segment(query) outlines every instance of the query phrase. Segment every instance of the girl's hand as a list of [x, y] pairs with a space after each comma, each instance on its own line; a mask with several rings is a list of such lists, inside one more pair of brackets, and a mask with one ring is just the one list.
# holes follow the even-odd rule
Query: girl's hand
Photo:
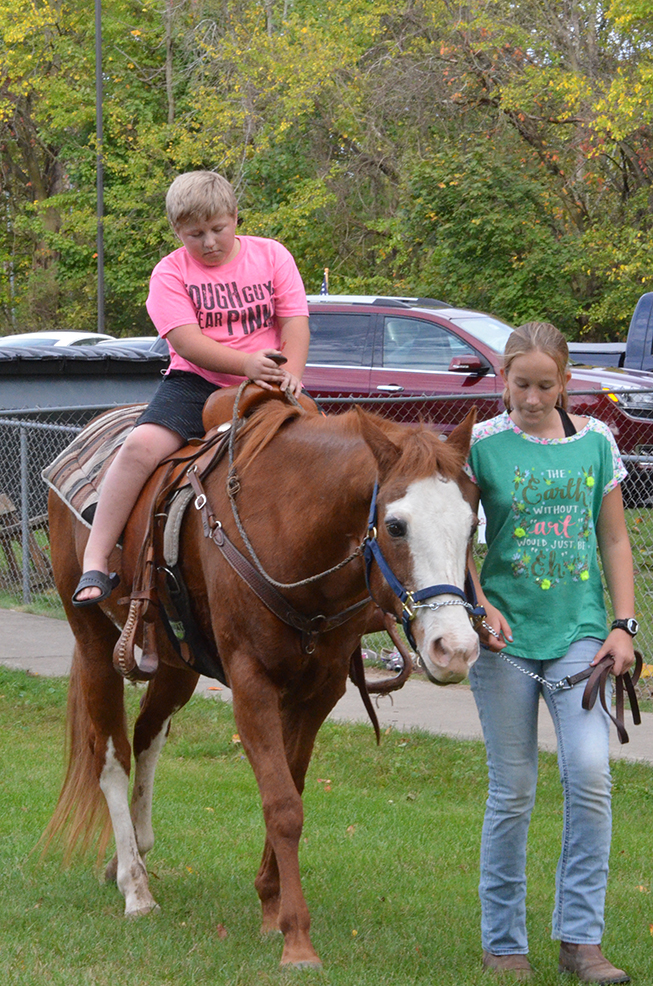
[[497, 608], [484, 601], [483, 605], [486, 610], [486, 614], [484, 621], [501, 636], [498, 637], [491, 633], [481, 626], [478, 631], [481, 642], [490, 650], [497, 652], [502, 650], [506, 647], [507, 643], [511, 643], [513, 639], [510, 626], [505, 618]]
[[264, 389], [272, 390], [272, 383], [281, 386], [284, 379], [289, 376], [288, 371], [283, 369], [271, 358], [271, 354], [278, 354], [276, 350], [271, 349], [254, 352], [246, 355], [243, 362], [243, 374]]
[[595, 667], [607, 654], [614, 658], [614, 665], [611, 673], [617, 676], [628, 670], [635, 662], [633, 638], [624, 630], [616, 629], [611, 631], [590, 665]]

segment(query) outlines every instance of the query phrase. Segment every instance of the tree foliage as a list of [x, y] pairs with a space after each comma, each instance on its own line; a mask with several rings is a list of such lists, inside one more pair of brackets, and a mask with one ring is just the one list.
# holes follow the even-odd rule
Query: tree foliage
[[[324, 266], [331, 269], [331, 291], [415, 292], [490, 311], [511, 321], [547, 317], [569, 333], [615, 338], [625, 333], [636, 298], [651, 287], [651, 112], [653, 81], [651, 0], [524, 0], [510, 5], [480, 0], [461, 6], [444, 0], [188, 0], [115, 0], [103, 10], [106, 327], [115, 333], [150, 332], [143, 306], [151, 267], [175, 242], [162, 210], [166, 188], [176, 173], [195, 168], [218, 169], [233, 182], [239, 197], [242, 231], [279, 237], [294, 251], [309, 291], [318, 289]], [[79, 0], [0, 0], [0, 163], [2, 182], [0, 328], [87, 327], [96, 320], [95, 75], [93, 9]]]

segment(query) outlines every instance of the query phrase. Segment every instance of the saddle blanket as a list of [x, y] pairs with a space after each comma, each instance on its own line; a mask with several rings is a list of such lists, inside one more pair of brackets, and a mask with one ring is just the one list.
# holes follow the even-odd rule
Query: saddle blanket
[[129, 433], [147, 405], [140, 404], [123, 407], [107, 412], [87, 425], [51, 464], [44, 469], [41, 475], [46, 484], [61, 498], [80, 521], [90, 528], [90, 522], [86, 519], [85, 512], [98, 501], [102, 480], [115, 453]]

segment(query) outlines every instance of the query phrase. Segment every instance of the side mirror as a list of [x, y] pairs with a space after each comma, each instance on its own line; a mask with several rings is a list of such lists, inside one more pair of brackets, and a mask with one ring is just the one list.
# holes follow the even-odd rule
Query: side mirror
[[462, 373], [480, 375], [484, 374], [489, 368], [487, 364], [476, 354], [470, 354], [453, 357], [449, 365], [449, 372]]

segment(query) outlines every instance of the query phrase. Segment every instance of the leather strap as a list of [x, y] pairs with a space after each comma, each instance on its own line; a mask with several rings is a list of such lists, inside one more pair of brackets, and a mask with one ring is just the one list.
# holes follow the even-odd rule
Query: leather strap
[[310, 654], [315, 650], [315, 638], [318, 634], [325, 633], [342, 625], [354, 616], [370, 603], [368, 596], [337, 614], [327, 616], [320, 614], [310, 617], [299, 612], [270, 584], [235, 546], [209, 508], [208, 500], [197, 471], [192, 468], [188, 473], [188, 478], [196, 494], [195, 507], [200, 513], [205, 537], [210, 537], [220, 550], [225, 559], [267, 608], [283, 622], [301, 632], [304, 651]]
[[582, 703], [583, 709], [590, 710], [594, 707], [598, 695], [600, 697], [601, 705], [616, 727], [620, 744], [629, 743], [629, 737], [624, 724], [624, 691], [627, 693], [634, 725], [642, 723], [635, 686], [640, 676], [643, 665], [643, 659], [640, 651], [635, 651], [635, 667], [632, 674], [627, 671], [615, 677], [616, 715], [613, 715], [607, 704], [606, 697], [606, 686], [610, 672], [614, 665], [614, 659], [608, 654], [598, 664], [567, 678], [570, 687], [587, 678], [587, 683], [583, 694]]
[[[128, 680], [137, 681], [146, 681], [152, 678], [158, 667], [154, 627], [147, 624], [156, 621], [159, 614], [158, 576], [155, 558], [155, 541], [157, 531], [165, 517], [165, 504], [178, 488], [187, 484], [186, 474], [175, 467], [187, 462], [204, 463], [204, 475], [211, 470], [227, 449], [228, 443], [224, 435], [215, 430], [190, 454], [174, 455], [161, 464], [164, 468], [149, 505], [147, 524], [143, 536], [133, 580], [132, 591], [129, 597], [129, 614], [114, 649], [113, 662], [115, 670]], [[138, 630], [143, 627], [143, 655], [139, 665], [135, 655], [135, 647]]]

